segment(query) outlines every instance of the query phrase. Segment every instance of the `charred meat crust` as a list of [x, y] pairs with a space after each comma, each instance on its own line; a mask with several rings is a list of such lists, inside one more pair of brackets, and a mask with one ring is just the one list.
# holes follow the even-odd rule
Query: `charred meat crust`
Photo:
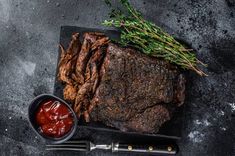
[[[92, 120], [100, 121], [110, 126], [118, 128], [124, 131], [129, 131], [148, 132], [150, 133], [158, 131], [159, 127], [170, 118], [173, 109], [167, 109], [171, 107], [175, 108], [184, 102], [184, 95], [185, 81], [183, 76], [176, 67], [165, 61], [149, 57], [130, 48], [121, 48], [116, 45], [110, 43], [108, 47], [106, 56], [101, 70], [103, 74], [99, 87], [97, 89], [91, 105], [93, 108], [91, 115]], [[146, 120], [144, 119], [151, 117], [155, 120]]]
[[104, 123], [109, 126], [118, 128], [122, 131], [127, 132], [125, 131], [140, 132], [144, 132], [153, 133], [159, 130], [160, 126], [167, 121], [170, 120], [170, 113], [167, 108], [163, 105], [156, 105], [150, 108], [147, 108], [140, 113], [135, 114], [131, 119], [123, 120], [116, 120], [115, 122], [112, 120], [103, 120]]

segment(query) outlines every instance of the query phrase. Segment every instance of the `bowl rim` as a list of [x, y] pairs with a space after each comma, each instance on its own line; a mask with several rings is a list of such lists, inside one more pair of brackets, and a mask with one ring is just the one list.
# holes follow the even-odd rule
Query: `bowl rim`
[[[53, 144], [59, 144], [64, 142], [68, 140], [73, 136], [77, 129], [78, 124], [78, 120], [76, 114], [73, 110], [71, 106], [66, 102], [62, 99], [52, 94], [47, 94], [43, 93], [45, 94], [41, 94], [35, 97], [30, 103], [28, 107], [28, 121], [30, 125], [33, 130], [37, 135], [38, 136], [45, 141], [50, 143]], [[74, 121], [74, 124], [71, 131], [64, 135], [68, 135], [66, 137], [62, 136], [63, 137], [58, 138], [58, 140], [53, 140], [49, 138], [47, 138], [42, 135], [38, 132], [39, 131], [35, 129], [35, 127], [31, 121], [32, 117], [30, 116], [30, 112], [33, 107], [32, 107], [36, 100], [40, 99], [41, 98], [45, 96], [46, 96], [54, 98], [58, 100], [67, 106], [72, 113], [74, 118], [73, 117]], [[40, 104], [39, 103], [37, 107], [39, 107]]]

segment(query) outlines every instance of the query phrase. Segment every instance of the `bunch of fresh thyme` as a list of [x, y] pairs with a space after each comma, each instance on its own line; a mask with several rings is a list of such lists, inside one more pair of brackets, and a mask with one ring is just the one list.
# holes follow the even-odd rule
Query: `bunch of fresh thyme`
[[[150, 22], [143, 19], [142, 15], [137, 10], [133, 8], [127, 0], [120, 0], [121, 4], [124, 6], [127, 11], [126, 13], [117, 8], [112, 8], [112, 12], [110, 14], [110, 20], [105, 20], [102, 24], [106, 26], [113, 26], [119, 28], [121, 31], [121, 38], [120, 43], [125, 46], [127, 45], [131, 45], [135, 47], [144, 53], [148, 55], [164, 59], [179, 66], [184, 69], [189, 69], [194, 71], [198, 74], [202, 76], [208, 76], [198, 68], [198, 64], [205, 65], [200, 61], [196, 58], [195, 54], [191, 52], [191, 49], [187, 49], [170, 35], [162, 30], [161, 28]], [[109, 0], [104, 0], [111, 8], [112, 6]]]

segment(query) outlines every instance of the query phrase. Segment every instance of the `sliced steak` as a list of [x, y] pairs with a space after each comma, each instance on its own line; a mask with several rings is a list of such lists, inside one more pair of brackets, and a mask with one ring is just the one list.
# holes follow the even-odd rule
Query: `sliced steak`
[[88, 61], [90, 56], [89, 57], [90, 53], [91, 41], [88, 39], [86, 39], [90, 36], [86, 35], [83, 35], [85, 36], [84, 39], [81, 49], [79, 56], [77, 59], [75, 74], [76, 80], [79, 84], [83, 84], [85, 80], [84, 76], [84, 72], [86, 68], [86, 65]]
[[89, 111], [90, 101], [92, 101], [92, 100], [100, 79], [99, 71], [100, 65], [100, 63], [105, 55], [104, 53], [106, 53], [100, 48], [93, 52], [92, 56], [87, 64], [86, 73], [85, 75], [86, 79], [85, 83], [83, 84], [79, 90], [76, 98], [74, 107], [76, 112], [79, 112], [79, 109], [83, 108], [83, 110], [82, 110], [84, 114], [85, 120], [88, 122], [90, 119], [89, 115]]
[[71, 75], [74, 71], [75, 66], [77, 59], [81, 46], [81, 44], [79, 40], [79, 33], [74, 33], [76, 34], [72, 35], [72, 40], [69, 45], [68, 49], [65, 51], [63, 47], [60, 44], [61, 53], [60, 60], [58, 66], [59, 64], [58, 79], [58, 80], [63, 81], [61, 82], [66, 83], [72, 85], [73, 83], [73, 79], [72, 81]]
[[78, 89], [76, 85], [74, 85], [66, 84], [63, 91], [63, 95], [64, 99], [70, 102], [74, 103], [77, 93], [77, 89]]
[[[91, 100], [93, 97], [92, 92], [96, 82], [98, 79], [98, 73], [97, 66], [96, 64], [92, 64], [91, 71], [91, 78], [87, 81], [80, 87], [78, 92], [76, 96], [74, 107], [74, 109], [78, 116], [82, 115], [81, 114], [81, 111], [85, 113], [85, 120], [88, 121], [89, 121], [89, 115], [87, 115], [87, 110]], [[83, 108], [85, 110], [80, 110]]]
[[185, 79], [176, 66], [174, 66], [165, 61], [150, 57], [135, 50], [130, 48], [122, 48], [110, 43], [107, 49], [107, 53], [100, 71], [102, 78], [91, 103], [91, 119], [95, 121], [100, 121], [107, 125], [126, 131], [151, 132], [157, 132], [159, 128], [165, 121], [169, 120], [173, 110], [184, 102], [184, 97]]
[[104, 34], [100, 33], [95, 33], [89, 32], [91, 33], [86, 33], [82, 36], [84, 36], [84, 39], [79, 56], [77, 59], [75, 75], [73, 75], [74, 79], [81, 84], [84, 84], [85, 80], [85, 76], [84, 74], [86, 71], [86, 67], [91, 56], [94, 50], [101, 48], [101, 46], [102, 46], [108, 43], [109, 41], [108, 37], [105, 37]]

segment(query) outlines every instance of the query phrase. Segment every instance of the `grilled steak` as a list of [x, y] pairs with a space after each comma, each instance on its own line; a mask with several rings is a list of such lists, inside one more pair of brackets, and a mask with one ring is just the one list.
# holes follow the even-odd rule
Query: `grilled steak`
[[177, 67], [163, 60], [150, 57], [131, 48], [122, 48], [114, 44], [110, 43], [108, 38], [104, 34], [100, 33], [90, 32], [83, 35], [84, 38], [81, 46], [78, 33], [74, 34], [68, 49], [65, 51], [61, 46], [61, 57], [59, 65], [58, 79], [65, 83], [64, 92], [64, 99], [73, 103], [73, 108], [78, 117], [84, 117], [87, 122], [91, 121], [99, 121], [109, 126], [117, 128], [123, 131], [132, 131], [152, 133], [156, 133], [162, 124], [170, 119], [175, 108], [183, 104], [185, 96], [185, 79]]
[[156, 132], [165, 121], [169, 120], [174, 109], [184, 103], [184, 98], [185, 80], [183, 76], [176, 67], [170, 64], [165, 61], [149, 57], [134, 50], [129, 48], [121, 48], [113, 44], [109, 44], [102, 68], [102, 78], [92, 101], [91, 108], [92, 108], [91, 115], [92, 120], [100, 121], [107, 125], [120, 129], [123, 131]]

